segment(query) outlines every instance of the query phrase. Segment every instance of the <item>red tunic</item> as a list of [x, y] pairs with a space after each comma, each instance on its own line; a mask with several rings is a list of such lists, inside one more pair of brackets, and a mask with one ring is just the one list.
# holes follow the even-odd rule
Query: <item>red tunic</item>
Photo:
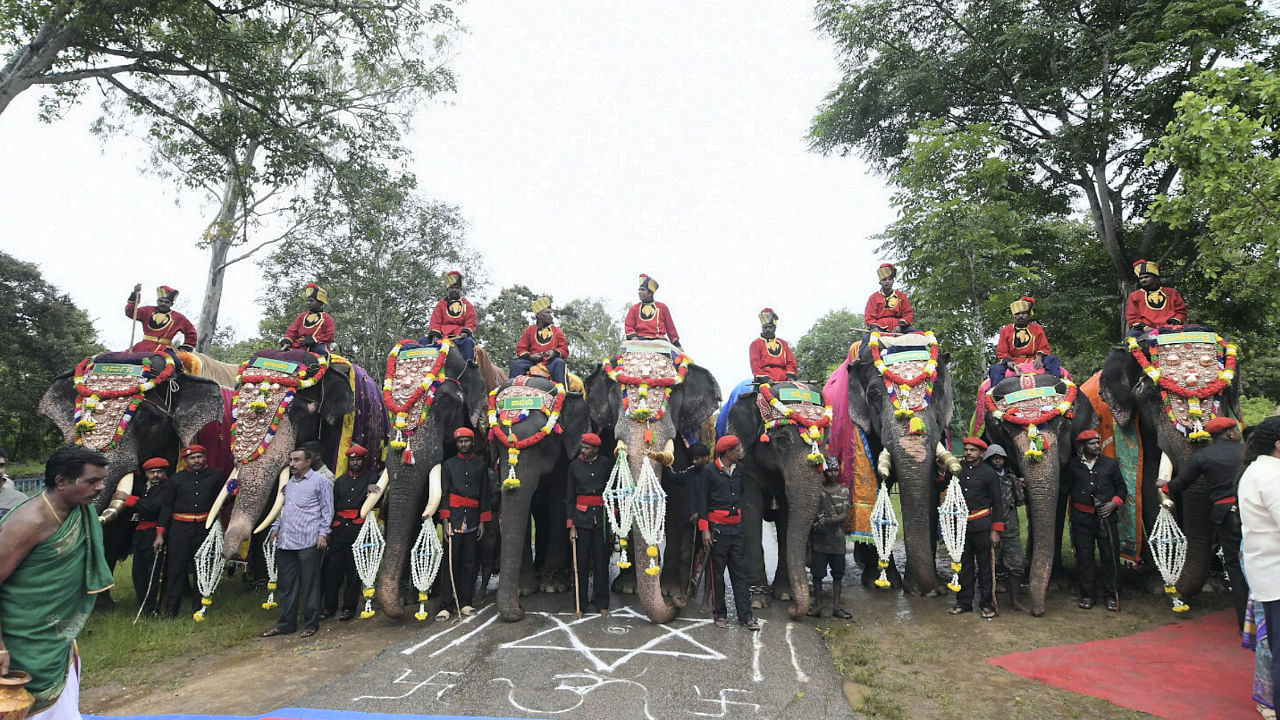
[[284, 339], [291, 343], [291, 349], [300, 349], [305, 350], [309, 344], [320, 343], [328, 344], [334, 342], [336, 326], [332, 316], [324, 312], [318, 313], [304, 312], [297, 316], [285, 333]]
[[[131, 352], [160, 352], [175, 345], [174, 341], [178, 333], [183, 333], [183, 344], [194, 347], [197, 343], [197, 335], [195, 327], [183, 314], [172, 310], [167, 313], [159, 312], [155, 306], [143, 306], [137, 308], [137, 320], [143, 324], [143, 338], [130, 349]], [[135, 303], [129, 301], [125, 307], [125, 315], [131, 319], [134, 317]]]
[[886, 296], [880, 291], [874, 292], [868, 300], [864, 312], [864, 321], [868, 327], [879, 327], [891, 331], [896, 329], [900, 320], [912, 325], [914, 318], [914, 313], [910, 302], [906, 294], [900, 290], [894, 290], [890, 295]]
[[629, 310], [625, 319], [625, 336], [633, 335], [649, 339], [666, 338], [673, 343], [677, 342], [679, 337], [668, 307], [663, 303], [657, 301], [650, 303], [636, 303]]
[[796, 360], [787, 342], [781, 339], [767, 340], [763, 338], [757, 338], [749, 345], [749, 354], [751, 370], [753, 378], [766, 377], [775, 382], [787, 380], [787, 375], [799, 375]]
[[557, 350], [560, 358], [567, 359], [569, 352], [567, 340], [563, 332], [556, 326], [550, 325], [541, 332], [536, 324], [527, 327], [519, 339], [516, 350], [517, 358], [526, 354], [545, 353], [549, 355], [551, 350]]
[[1043, 327], [1038, 322], [1029, 322], [1025, 329], [1017, 329], [1013, 323], [1007, 324], [1001, 328], [997, 348], [997, 358], [1001, 360], [1008, 359], [1033, 359], [1039, 354], [1051, 355], [1052, 351]]
[[443, 336], [451, 338], [461, 335], [463, 330], [475, 333], [477, 325], [477, 314], [473, 305], [465, 297], [451, 302], [446, 299], [442, 299], [436, 304], [430, 320], [429, 331], [440, 332]]
[[1149, 292], [1140, 288], [1130, 293], [1126, 305], [1126, 322], [1129, 329], [1139, 324], [1155, 328], [1161, 328], [1170, 324], [1169, 320], [1176, 319], [1180, 325], [1186, 323], [1187, 313], [1187, 306], [1177, 289], [1165, 287]]

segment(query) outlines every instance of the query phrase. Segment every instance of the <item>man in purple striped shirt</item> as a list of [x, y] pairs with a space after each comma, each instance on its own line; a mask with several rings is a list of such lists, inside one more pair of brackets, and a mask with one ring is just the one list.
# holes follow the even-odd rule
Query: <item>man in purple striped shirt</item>
[[317, 456], [313, 448], [306, 447], [292, 451], [289, 461], [291, 476], [284, 490], [284, 503], [280, 516], [272, 527], [271, 534], [277, 541], [278, 588], [280, 592], [281, 617], [274, 626], [260, 635], [266, 637], [292, 633], [296, 631], [299, 593], [303, 594], [304, 625], [300, 637], [310, 637], [318, 630], [322, 602], [321, 567], [328, 540], [334, 509], [332, 487], [325, 477], [310, 467]]

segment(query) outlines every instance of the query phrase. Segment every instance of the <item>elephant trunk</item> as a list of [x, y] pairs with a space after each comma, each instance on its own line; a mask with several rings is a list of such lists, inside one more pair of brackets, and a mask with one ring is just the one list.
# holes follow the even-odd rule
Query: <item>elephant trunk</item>
[[1179, 507], [1181, 518], [1181, 525], [1187, 540], [1186, 560], [1183, 570], [1176, 583], [1176, 588], [1183, 598], [1189, 598], [1199, 593], [1208, 577], [1213, 555], [1212, 546], [1213, 537], [1212, 518], [1213, 504], [1203, 480], [1199, 480], [1184, 492], [1179, 499]]
[[389, 491], [392, 495], [385, 508], [385, 550], [377, 578], [377, 596], [381, 610], [391, 619], [401, 619], [405, 613], [401, 600], [400, 587], [404, 566], [419, 527], [423, 490], [423, 483], [410, 476], [418, 469], [403, 465], [399, 453], [392, 452], [388, 454], [387, 471], [389, 479]]
[[936, 441], [931, 442], [924, 436], [904, 435], [892, 453], [894, 474], [898, 480], [901, 502], [902, 522], [907, 564], [903, 581], [905, 590], [916, 595], [933, 595], [937, 593], [938, 584], [935, 548], [932, 531], [933, 521], [934, 448]]
[[817, 512], [816, 494], [811, 502], [807, 496], [790, 501], [790, 514], [786, 542], [786, 551], [788, 566], [789, 579], [793, 594], [794, 602], [789, 608], [789, 613], [792, 618], [804, 617], [810, 610], [812, 600], [808, 580], [806, 576], [805, 549], [811, 527]]
[[522, 566], [529, 551], [529, 542], [526, 536], [530, 515], [529, 501], [533, 490], [523, 488], [504, 492], [502, 520], [499, 526], [501, 532], [499, 581], [496, 596], [497, 610], [505, 622], [515, 622], [523, 619], [525, 613], [519, 601], [519, 594]]
[[[635, 563], [636, 592], [648, 618], [654, 623], [663, 624], [675, 619], [677, 608], [662, 596], [660, 575], [646, 573], [649, 545], [635, 528], [630, 533], [631, 560]], [[618, 426], [618, 437], [627, 446], [629, 465], [634, 478], [639, 479], [643, 468], [642, 463], [655, 462], [646, 457], [646, 452], [651, 449], [664, 448], [669, 440], [674, 438], [675, 431], [670, 419], [658, 423], [651, 442], [646, 443], [643, 434], [646, 424], [628, 420], [621, 421]]]
[[[1032, 550], [1029, 578], [1031, 615], [1038, 617], [1043, 616], [1046, 610], [1046, 596], [1054, 559], [1057, 503], [1059, 492], [1060, 477], [1058, 459], [1048, 454], [1038, 463], [1028, 463], [1026, 471], [1028, 518], [1034, 540]], [[1015, 578], [1010, 578], [1010, 583], [1018, 582]]]
[[289, 454], [295, 446], [295, 434], [291, 421], [280, 422], [277, 432], [263, 455], [249, 463], [239, 466], [238, 489], [224, 540], [224, 554], [229, 560], [237, 551], [241, 544], [251, 538], [255, 527], [269, 503], [275, 500], [275, 487], [278, 471], [288, 465]]

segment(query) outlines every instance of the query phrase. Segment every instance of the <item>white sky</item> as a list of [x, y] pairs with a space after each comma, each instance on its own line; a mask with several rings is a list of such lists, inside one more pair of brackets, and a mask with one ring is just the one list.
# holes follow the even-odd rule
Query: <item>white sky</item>
[[[662, 284], [656, 298], [670, 305], [686, 349], [728, 388], [748, 375], [746, 346], [758, 332], [757, 310], [770, 305], [780, 314], [779, 335], [794, 344], [819, 316], [840, 306], [859, 311], [875, 285], [874, 241], [867, 239], [893, 219], [885, 186], [856, 158], [822, 157], [806, 150], [805, 135], [817, 106], [839, 77], [831, 42], [815, 33], [810, 2], [773, 0], [622, 3], [565, 1], [466, 3], [457, 9], [469, 32], [456, 40], [457, 95], [423, 108], [411, 139], [423, 195], [459, 205], [470, 226], [468, 241], [484, 255], [492, 290], [518, 282], [565, 299], [597, 295], [613, 308], [634, 301], [638, 273], [647, 272]], [[26, 92], [0, 116], [0, 249], [39, 265], [47, 278], [89, 311], [105, 345], [123, 348], [131, 328], [121, 309], [132, 284], [141, 281], [149, 299], [156, 284], [171, 284], [183, 291], [177, 306], [195, 322], [209, 260], [194, 244], [213, 212], [200, 198], [146, 173], [146, 148], [136, 140], [118, 137], [105, 146], [87, 130], [99, 107], [94, 97], [53, 126], [35, 120], [37, 90]], [[262, 284], [256, 264], [244, 261], [228, 271], [220, 319], [243, 337], [256, 333]]]

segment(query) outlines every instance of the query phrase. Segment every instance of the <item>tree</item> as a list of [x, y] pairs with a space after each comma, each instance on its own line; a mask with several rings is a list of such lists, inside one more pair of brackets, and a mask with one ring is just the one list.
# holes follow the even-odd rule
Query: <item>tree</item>
[[1106, 252], [1118, 294], [1125, 295], [1134, 285], [1130, 261], [1139, 257], [1162, 259], [1181, 239], [1158, 222], [1145, 222], [1142, 217], [1152, 199], [1172, 187], [1179, 168], [1169, 163], [1146, 164], [1143, 160], [1173, 115], [1175, 101], [1198, 73], [1226, 60], [1252, 57], [1267, 47], [1276, 21], [1251, 0], [1191, 0], [1173, 4], [1156, 0], [1082, 5], [1078, 2], [1013, 0], [973, 3], [956, 0], [817, 0], [818, 27], [835, 41], [843, 66], [843, 79], [827, 96], [811, 126], [811, 147], [823, 152], [859, 152], [884, 170], [897, 169], [906, 159], [910, 137], [924, 122], [934, 120], [954, 129], [986, 124], [1008, 149], [1009, 156], [1035, 169], [1036, 180], [1050, 190], [1068, 190], [1088, 204], [1094, 239]]
[[793, 351], [796, 357], [800, 378], [814, 381], [825, 380], [846, 358], [851, 344], [861, 338], [865, 324], [861, 314], [842, 308], [829, 311], [816, 321], [794, 346]]
[[[620, 325], [598, 298], [572, 299], [563, 305], [552, 304], [556, 323], [565, 334], [570, 350], [568, 365], [570, 370], [584, 377], [602, 358], [616, 353], [622, 334]], [[522, 284], [501, 289], [495, 298], [479, 307], [478, 332], [481, 342], [493, 361], [501, 367], [506, 367], [515, 356], [515, 351], [520, 335], [534, 320], [530, 305], [539, 295]]]
[[482, 344], [494, 364], [502, 368], [506, 368], [515, 356], [515, 350], [520, 336], [532, 320], [531, 304], [539, 295], [523, 284], [502, 288], [492, 300], [481, 305], [478, 309], [478, 342]]
[[[35, 86], [53, 86], [53, 92], [42, 97], [42, 118], [53, 119], [94, 84], [103, 92], [104, 114], [94, 128], [105, 134], [141, 124], [160, 171], [175, 175], [184, 187], [206, 191], [219, 207], [200, 242], [210, 249], [210, 268], [198, 329], [201, 349], [207, 349], [216, 329], [225, 268], [293, 235], [328, 197], [322, 194], [327, 177], [354, 172], [361, 165], [397, 161], [405, 154], [398, 141], [420, 99], [454, 86], [450, 72], [429, 62], [455, 24], [449, 6], [411, 0], [388, 2], [361, 0], [202, 0], [98, 0], [94, 2], [51, 1], [0, 4], [0, 113], [17, 95]], [[268, 231], [267, 239], [251, 238], [250, 231]], [[344, 199], [358, 203], [363, 196], [347, 194]], [[233, 258], [233, 247], [251, 245]]]
[[57, 374], [73, 369], [78, 362], [102, 350], [88, 315], [72, 303], [69, 297], [44, 280], [37, 266], [0, 251], [0, 335], [5, 341], [0, 344], [0, 442], [11, 452], [10, 459], [41, 457], [60, 442], [60, 434], [37, 411], [39, 400]]
[[306, 283], [316, 281], [328, 291], [329, 311], [336, 322], [338, 352], [382, 380], [387, 354], [396, 341], [425, 336], [432, 310], [444, 291], [444, 272], [460, 268], [473, 292], [483, 287], [481, 263], [465, 242], [465, 224], [455, 206], [418, 200], [410, 183], [391, 190], [392, 185], [383, 185], [381, 194], [355, 209], [341, 202], [314, 218], [293, 237], [281, 243], [260, 265], [269, 290], [263, 299], [264, 317], [260, 325], [262, 336], [275, 342], [303, 307], [303, 289]]

